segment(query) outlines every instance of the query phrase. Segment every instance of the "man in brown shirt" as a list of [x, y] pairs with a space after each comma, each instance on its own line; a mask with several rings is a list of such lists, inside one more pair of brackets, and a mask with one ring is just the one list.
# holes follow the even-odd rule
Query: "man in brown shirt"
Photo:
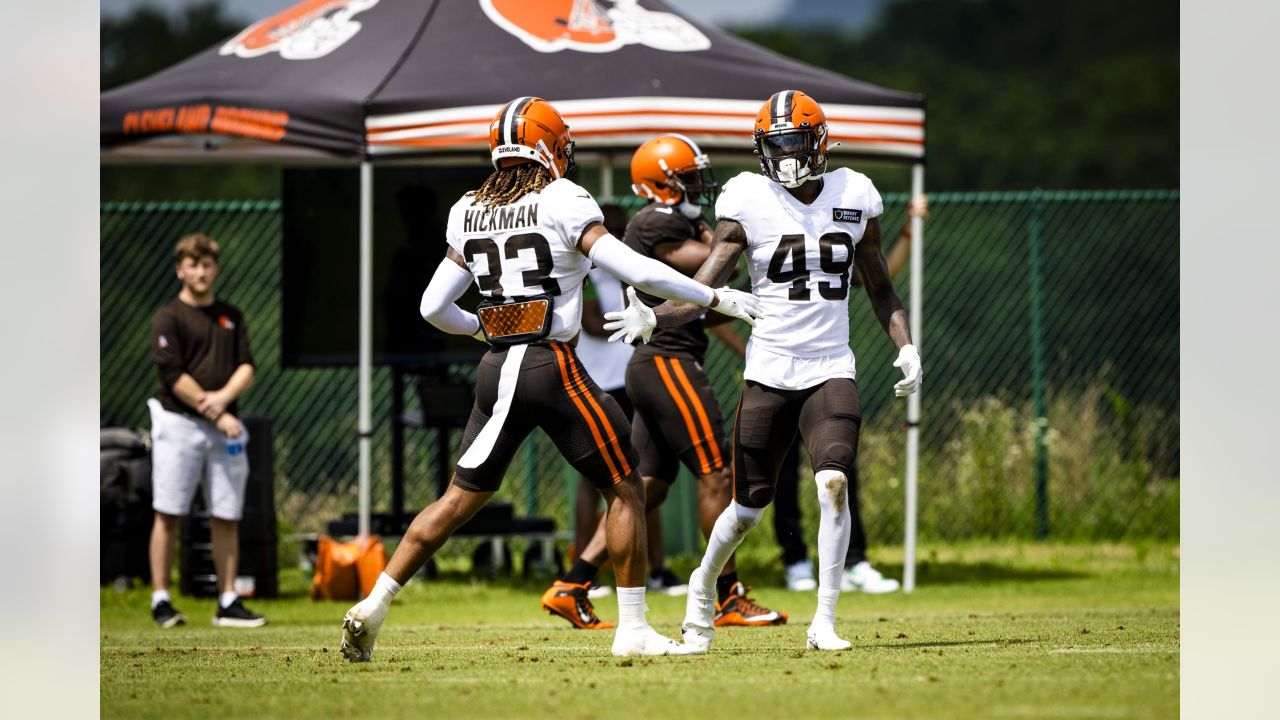
[[203, 477], [210, 517], [213, 554], [220, 594], [213, 625], [232, 627], [258, 627], [267, 620], [245, 608], [234, 589], [238, 558], [238, 524], [243, 508], [248, 471], [245, 445], [249, 438], [237, 416], [236, 400], [254, 380], [254, 365], [243, 315], [237, 308], [215, 297], [212, 287], [220, 272], [218, 243], [199, 233], [184, 236], [175, 247], [176, 276], [183, 285], [177, 296], [154, 315], [150, 333], [151, 354], [159, 370], [160, 392], [148, 402], [152, 419], [153, 507], [155, 515], [149, 550], [153, 585], [152, 614], [156, 624], [168, 628], [185, 622], [185, 617], [172, 606], [168, 591], [179, 520], [189, 512], [194, 495]]

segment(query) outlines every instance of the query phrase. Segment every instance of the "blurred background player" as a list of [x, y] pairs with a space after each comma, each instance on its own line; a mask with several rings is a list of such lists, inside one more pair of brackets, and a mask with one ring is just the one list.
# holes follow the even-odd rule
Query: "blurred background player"
[[[798, 496], [799, 446], [799, 442], [793, 444], [780, 467], [774, 504], [773, 520], [776, 539], [782, 550], [782, 559], [787, 587], [793, 591], [813, 591], [817, 586], [803, 533]], [[860, 485], [858, 469], [855, 464], [849, 476], [851, 535], [841, 580], [841, 590], [845, 592], [859, 591], [874, 594], [895, 592], [901, 587], [897, 580], [885, 577], [868, 561], [866, 536], [860, 512], [859, 491]], [[911, 217], [927, 218], [927, 196], [922, 195], [913, 199], [907, 206], [908, 218], [885, 259], [890, 277], [896, 277], [909, 260], [911, 241]], [[861, 279], [855, 267], [851, 277], [852, 284], [861, 288]]]
[[185, 236], [174, 247], [175, 272], [182, 286], [177, 296], [155, 314], [150, 331], [151, 354], [159, 372], [160, 392], [148, 402], [152, 424], [153, 504], [155, 515], [149, 548], [153, 591], [151, 604], [154, 622], [165, 628], [185, 623], [185, 618], [172, 604], [168, 590], [180, 518], [187, 515], [203, 477], [211, 530], [212, 552], [220, 595], [212, 624], [225, 627], [259, 627], [268, 621], [245, 607], [234, 589], [239, 557], [238, 522], [242, 514], [249, 469], [245, 446], [249, 438], [238, 418], [237, 398], [251, 385], [255, 372], [245, 320], [239, 309], [215, 296], [213, 287], [220, 273], [219, 246], [212, 238], [198, 233]]
[[[878, 217], [883, 211], [880, 195], [866, 176], [843, 167], [825, 175], [827, 159], [827, 124], [819, 103], [800, 91], [780, 91], [762, 105], [755, 122], [754, 139], [763, 174], [744, 172], [727, 183], [715, 207], [718, 221], [710, 256], [695, 276], [696, 280], [725, 282], [743, 251], [747, 253], [753, 293], [760, 299], [762, 312], [748, 343], [744, 382], [733, 435], [734, 499], [716, 522], [701, 563], [691, 574], [683, 629], [684, 643], [697, 653], [709, 649], [714, 635], [714, 579], [773, 499], [779, 466], [799, 432], [811, 455], [819, 504], [817, 609], [806, 634], [810, 649], [843, 650], [852, 646], [835, 632], [835, 612], [850, 531], [848, 478], [855, 463], [861, 412], [849, 339], [848, 297], [851, 268], [856, 264], [876, 316], [900, 353], [895, 363], [905, 374], [894, 390], [901, 397], [918, 390], [921, 379], [920, 357], [910, 338], [907, 315], [891, 283], [881, 248]], [[701, 308], [673, 302], [650, 311], [633, 302], [615, 321], [642, 333], [653, 311], [663, 326], [680, 325], [701, 314]]]
[[[632, 417], [633, 409], [625, 390], [625, 371], [633, 351], [631, 345], [607, 342], [608, 332], [603, 329], [604, 314], [621, 309], [623, 302], [622, 285], [616, 278], [599, 268], [591, 268], [583, 291], [582, 330], [576, 349], [579, 359], [594, 381], [619, 404], [629, 421]], [[588, 482], [580, 480], [575, 494], [573, 560], [584, 549], [595, 532], [600, 519], [600, 493]], [[615, 238], [624, 236], [628, 218], [626, 210], [618, 204], [604, 204], [600, 206], [605, 227]], [[650, 511], [647, 516], [649, 564], [661, 563], [662, 537], [660, 513]], [[588, 590], [589, 600], [610, 595], [613, 589], [593, 581]], [[601, 622], [601, 628], [609, 625]]]
[[[627, 343], [608, 343], [609, 332], [603, 329], [604, 314], [621, 310], [624, 304], [623, 289], [618, 279], [598, 268], [594, 268], [589, 272], [584, 291], [581, 335], [576, 349], [582, 363], [594, 380], [618, 402], [628, 419], [632, 420], [633, 408], [625, 389], [626, 367], [634, 349]], [[682, 595], [687, 586], [666, 566], [661, 511], [658, 506], [647, 511], [646, 520], [648, 538], [649, 572], [646, 583], [649, 590], [669, 595]], [[580, 550], [586, 547], [596, 530], [600, 517], [600, 494], [589, 482], [580, 482], [575, 494], [574, 559]], [[605, 228], [615, 237], [622, 238], [625, 234], [628, 218], [625, 208], [616, 204], [602, 204]], [[595, 599], [612, 594], [612, 588], [593, 579], [588, 591], [588, 598]]]
[[[573, 144], [567, 124], [553, 106], [538, 97], [519, 97], [504, 105], [491, 122], [489, 143], [494, 170], [477, 191], [465, 194], [451, 209], [446, 228], [447, 251], [421, 298], [421, 316], [445, 332], [485, 338], [492, 346], [477, 368], [476, 397], [452, 480], [441, 498], [424, 509], [412, 522], [370, 595], [347, 611], [342, 625], [341, 652], [351, 661], [369, 661], [392, 598], [461, 525], [473, 516], [496, 492], [515, 452], [534, 428], [543, 428], [566, 460], [600, 489], [606, 500], [606, 538], [618, 581], [619, 622], [611, 650], [614, 655], [683, 655], [683, 646], [655, 632], [646, 622], [645, 589], [646, 540], [643, 491], [629, 439], [629, 424], [617, 403], [587, 376], [573, 349], [580, 329], [582, 285], [591, 263], [653, 293], [749, 319], [757, 301], [749, 295], [729, 289], [713, 290], [657, 262], [637, 255], [604, 229], [600, 208], [587, 192], [567, 178], [573, 167]], [[586, 600], [586, 585], [568, 587], [551, 598], [554, 612], [577, 612]], [[475, 314], [462, 309], [455, 302], [475, 282], [483, 299]]]
[[[718, 402], [702, 368], [708, 342], [701, 314], [678, 327], [661, 328], [636, 349], [626, 371], [626, 389], [635, 409], [631, 439], [640, 457], [639, 471], [644, 483], [646, 503], [651, 513], [665, 500], [683, 462], [696, 477], [700, 528], [706, 537], [731, 498], [728, 456]], [[626, 228], [625, 243], [636, 252], [658, 260], [689, 276], [695, 272], [709, 256], [712, 232], [702, 213], [702, 205], [714, 202], [716, 187], [709, 160], [690, 139], [679, 135], [664, 135], [645, 142], [635, 152], [631, 161], [632, 191], [651, 202], [639, 210]], [[784, 624], [787, 614], [764, 608], [748, 598], [746, 585], [739, 581], [731, 556], [717, 579], [716, 626]], [[572, 582], [590, 581], [607, 554], [600, 530], [585, 549], [564, 580]], [[663, 299], [639, 291], [639, 301], [650, 307], [659, 305]], [[649, 579], [651, 587], [662, 587], [664, 568], [655, 568]], [[685, 592], [688, 586], [678, 586], [667, 593]]]

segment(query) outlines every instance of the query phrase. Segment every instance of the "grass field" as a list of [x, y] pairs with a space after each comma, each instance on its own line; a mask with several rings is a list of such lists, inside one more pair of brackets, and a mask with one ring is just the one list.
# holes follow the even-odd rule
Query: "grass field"
[[[885, 596], [843, 595], [838, 611], [840, 629], [856, 646], [849, 652], [804, 651], [804, 628], [814, 609], [815, 596], [761, 586], [753, 594], [766, 605], [791, 612], [791, 624], [763, 629], [734, 628], [720, 631], [710, 655], [687, 658], [619, 659], [608, 656], [611, 632], [578, 632], [538, 611], [539, 583], [485, 583], [460, 577], [431, 582], [416, 580], [397, 599], [371, 663], [351, 666], [336, 652], [341, 617], [349, 603], [315, 603], [303, 597], [304, 579], [293, 569], [281, 575], [293, 597], [250, 604], [270, 616], [271, 624], [259, 630], [216, 629], [209, 625], [214, 601], [176, 598], [190, 624], [164, 632], [149, 622], [146, 590], [101, 592], [101, 697], [103, 717], [195, 718], [428, 717], [756, 717], [1170, 718], [1179, 712], [1179, 551], [1177, 546], [982, 545], [926, 548], [916, 593]], [[649, 597], [650, 621], [660, 631], [676, 637], [684, 605], [680, 598]], [[596, 603], [603, 619], [617, 619], [613, 597]]]

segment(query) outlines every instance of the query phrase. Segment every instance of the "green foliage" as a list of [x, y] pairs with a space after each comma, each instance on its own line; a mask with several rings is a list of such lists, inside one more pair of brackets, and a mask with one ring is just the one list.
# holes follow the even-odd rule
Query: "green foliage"
[[787, 55], [858, 79], [927, 95], [930, 186], [952, 190], [1048, 187], [1175, 187], [1179, 180], [1179, 98], [1178, 5], [1170, 0], [1131, 0], [1121, 3], [1093, 0], [1063, 4], [1015, 0], [902, 0], [889, 4], [879, 25], [858, 38], [830, 30], [762, 28], [738, 30], [744, 38]]
[[179, 14], [171, 14], [150, 5], [140, 5], [132, 12], [117, 18], [103, 17], [100, 28], [100, 67], [101, 87], [104, 91], [145, 77], [187, 58], [228, 38], [243, 29], [244, 22], [224, 16], [221, 4], [214, 0], [185, 5]]

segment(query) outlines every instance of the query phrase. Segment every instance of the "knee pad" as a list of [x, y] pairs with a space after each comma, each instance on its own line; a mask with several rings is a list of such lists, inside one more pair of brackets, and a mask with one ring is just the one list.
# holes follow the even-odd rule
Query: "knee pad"
[[761, 510], [773, 501], [775, 496], [775, 486], [762, 484], [755, 485], [748, 484], [744, 487], [739, 489], [733, 501], [754, 509]]
[[763, 507], [757, 508], [740, 505], [736, 500], [731, 502], [726, 510], [730, 514], [735, 526], [734, 528], [738, 535], [744, 535], [752, 529], [759, 523], [764, 511]]
[[844, 472], [836, 469], [824, 469], [816, 472], [815, 477], [820, 505], [824, 507], [834, 507], [839, 513], [847, 504], [848, 478]]

